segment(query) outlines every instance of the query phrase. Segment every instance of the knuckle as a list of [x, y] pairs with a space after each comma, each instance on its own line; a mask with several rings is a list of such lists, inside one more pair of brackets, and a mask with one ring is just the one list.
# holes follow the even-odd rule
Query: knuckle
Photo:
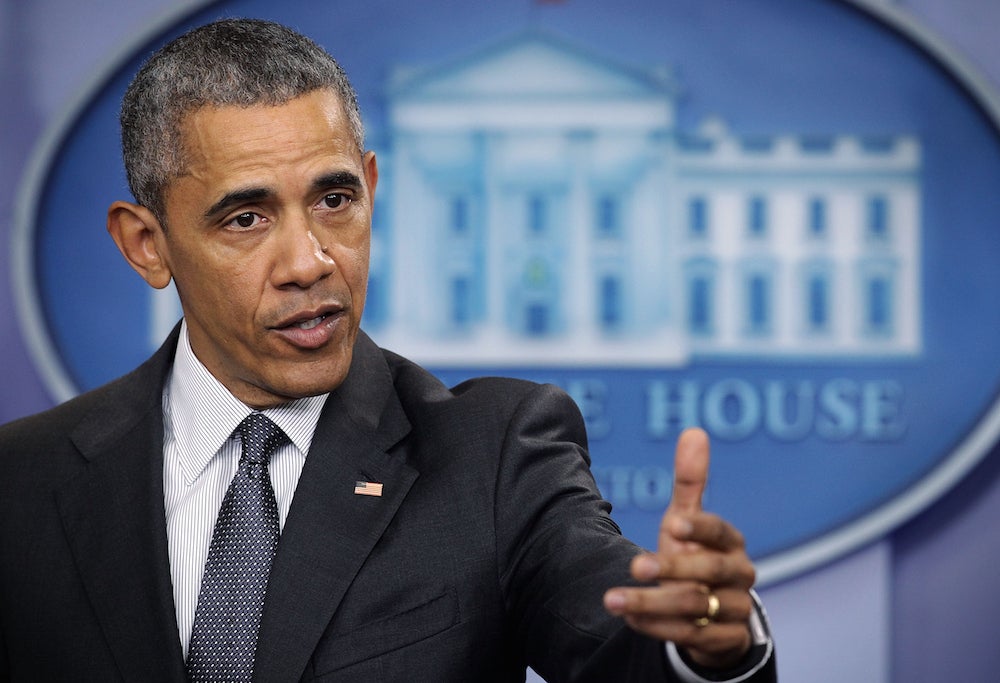
[[646, 603], [644, 592], [641, 590], [629, 590], [626, 594], [625, 606], [627, 611], [633, 613], [642, 612]]
[[706, 594], [700, 591], [690, 591], [684, 593], [680, 601], [680, 608], [684, 614], [693, 617], [699, 617], [704, 615], [707, 611], [706, 603], [707, 599]]
[[748, 589], [753, 586], [756, 580], [756, 569], [753, 563], [746, 555], [742, 553], [733, 560], [732, 567], [734, 583]]
[[745, 547], [745, 537], [738, 529], [734, 527], [730, 527], [731, 531], [730, 532], [733, 547], [741, 549]]
[[728, 534], [728, 526], [720, 517], [713, 517], [712, 522], [713, 522], [711, 532], [711, 541], [715, 547], [720, 548], [728, 547], [729, 532]]
[[749, 619], [752, 612], [752, 601], [749, 594], [743, 593], [736, 597], [726, 611], [733, 621], [745, 622]]
[[722, 555], [713, 555], [709, 561], [709, 574], [712, 583], [724, 583], [729, 574], [729, 563], [726, 556]]
[[679, 629], [679, 640], [692, 646], [696, 646], [701, 643], [704, 636], [704, 632], [705, 628], [697, 626], [692, 622], [685, 622]]
[[674, 556], [667, 555], [669, 556], [660, 556], [658, 559], [660, 566], [660, 573], [661, 577], [666, 577], [673, 576], [676, 572], [676, 561]]
[[659, 529], [660, 533], [668, 536], [672, 536], [670, 530], [670, 526], [674, 517], [674, 513], [668, 511], [661, 519]]

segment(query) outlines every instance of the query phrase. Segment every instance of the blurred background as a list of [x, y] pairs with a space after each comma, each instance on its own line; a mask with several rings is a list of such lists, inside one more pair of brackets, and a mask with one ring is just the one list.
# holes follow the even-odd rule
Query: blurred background
[[[679, 426], [697, 421], [714, 434], [716, 459], [708, 504], [740, 525], [761, 568], [761, 592], [772, 620], [783, 681], [992, 681], [1000, 670], [993, 615], [1000, 610], [999, 560], [1000, 460], [996, 436], [1000, 311], [995, 304], [1000, 238], [998, 106], [1000, 5], [992, 0], [676, 0], [662, 3], [511, 0], [482, 6], [452, 1], [404, 7], [385, 2], [235, 2], [0, 0], [0, 270], [1, 423], [40, 410], [128, 370], [144, 358], [177, 318], [173, 295], [151, 296], [120, 261], [103, 228], [103, 208], [126, 193], [117, 154], [114, 108], [138, 60], [182, 27], [222, 15], [249, 14], [286, 21], [326, 45], [354, 79], [381, 170], [366, 328], [379, 342], [421, 360], [449, 382], [474, 374], [503, 372], [559, 383], [576, 398], [589, 422], [597, 479], [628, 534], [647, 544], [669, 489], [669, 448]], [[840, 267], [862, 291], [855, 305], [826, 291], [844, 289]], [[826, 334], [840, 319], [864, 321], [856, 334]], [[767, 238], [735, 248], [743, 228]], [[800, 248], [793, 232], [805, 226], [816, 240]], [[797, 291], [809, 303], [800, 322], [794, 320]], [[807, 404], [816, 410], [810, 423], [795, 431]], [[582, 222], [595, 226], [592, 240], [573, 231]]]

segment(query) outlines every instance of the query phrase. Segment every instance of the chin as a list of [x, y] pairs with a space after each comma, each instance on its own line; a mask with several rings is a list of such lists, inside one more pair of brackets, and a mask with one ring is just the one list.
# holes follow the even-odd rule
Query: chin
[[349, 365], [339, 363], [336, 367], [312, 369], [302, 373], [301, 377], [295, 377], [293, 373], [286, 374], [276, 386], [281, 391], [277, 392], [293, 398], [302, 398], [331, 392], [343, 382], [348, 373]]

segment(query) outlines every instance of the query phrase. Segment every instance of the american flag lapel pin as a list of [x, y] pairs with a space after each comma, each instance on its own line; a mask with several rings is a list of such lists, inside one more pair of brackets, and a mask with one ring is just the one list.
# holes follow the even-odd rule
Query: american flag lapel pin
[[383, 483], [360, 481], [356, 481], [354, 490], [354, 494], [370, 496], [381, 497], [383, 490]]

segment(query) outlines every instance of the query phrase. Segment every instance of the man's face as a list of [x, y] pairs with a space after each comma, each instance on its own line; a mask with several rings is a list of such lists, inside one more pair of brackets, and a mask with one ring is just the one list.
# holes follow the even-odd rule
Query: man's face
[[182, 138], [189, 165], [186, 174], [170, 183], [166, 193], [166, 227], [155, 239], [179, 293], [194, 353], [221, 383], [246, 404], [261, 408], [332, 390], [342, 382], [348, 371], [365, 299], [368, 270], [371, 216], [377, 172], [373, 153], [360, 154], [336, 94], [320, 89], [278, 106], [201, 108], [182, 121]]

